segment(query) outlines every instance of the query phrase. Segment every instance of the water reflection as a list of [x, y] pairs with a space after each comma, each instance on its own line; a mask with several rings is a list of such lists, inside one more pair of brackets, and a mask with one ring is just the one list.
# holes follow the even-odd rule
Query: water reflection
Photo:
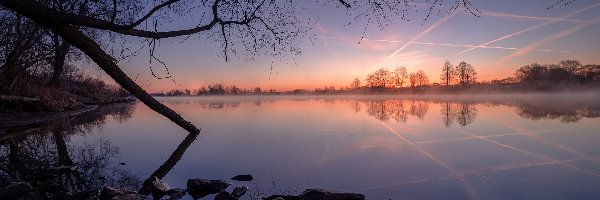
[[398, 122], [406, 122], [409, 116], [414, 116], [417, 118], [422, 120], [429, 109], [429, 102], [424, 101], [410, 100], [374, 100], [365, 102], [367, 109], [367, 114], [373, 117], [382, 121], [388, 121], [390, 118]]
[[[452, 101], [408, 100], [371, 100], [362, 103], [367, 107], [366, 113], [373, 118], [383, 121], [387, 121], [391, 119], [397, 122], [407, 122], [408, 116], [414, 116], [416, 119], [423, 120], [429, 109], [429, 104], [439, 104], [441, 108], [440, 113], [442, 120], [442, 124], [446, 127], [450, 127], [455, 123], [461, 126], [467, 126], [475, 121], [478, 113], [477, 106], [505, 106], [514, 107], [517, 115], [523, 118], [534, 120], [558, 120], [564, 123], [571, 123], [576, 122], [583, 118], [593, 118], [600, 117], [600, 104], [592, 101], [585, 101], [569, 100], [568, 102], [558, 101], [551, 101], [543, 102], [530, 100], [510, 101], [496, 101], [492, 100], [480, 101]], [[352, 108], [359, 107], [361, 101], [357, 100], [352, 103]]]
[[525, 102], [518, 105], [516, 111], [518, 115], [524, 118], [535, 120], [555, 120], [557, 119], [561, 122], [566, 123], [570, 123], [577, 122], [583, 118], [591, 118], [600, 117], [600, 103], [597, 102], [593, 103], [573, 103], [565, 104], [567, 103], [558, 104], [550, 102], [536, 102], [538, 103]]
[[[50, 184], [60, 186], [71, 192], [111, 186], [140, 191], [142, 181], [153, 176], [168, 182], [175, 188], [183, 188], [188, 178], [200, 177], [225, 179], [239, 173], [251, 173], [257, 177], [251, 188], [268, 192], [274, 182], [283, 187], [320, 187], [369, 193], [368, 199], [387, 199], [391, 197], [403, 197], [419, 199], [439, 199], [444, 197], [429, 194], [448, 194], [440, 191], [450, 191], [458, 194], [447, 199], [464, 199], [475, 190], [484, 197], [507, 197], [491, 192], [489, 188], [508, 188], [512, 181], [522, 185], [532, 185], [561, 173], [544, 173], [536, 167], [564, 167], [569, 172], [593, 176], [585, 177], [571, 176], [575, 185], [583, 187], [582, 191], [592, 191], [584, 186], [597, 182], [598, 149], [593, 139], [599, 137], [587, 132], [591, 123], [582, 119], [600, 117], [600, 107], [595, 99], [563, 101], [559, 99], [548, 100], [507, 98], [503, 99], [453, 98], [383, 97], [361, 96], [357, 97], [332, 96], [328, 97], [270, 97], [164, 98], [160, 99], [201, 124], [205, 131], [198, 145], [192, 145], [199, 135], [187, 135], [183, 141], [168, 142], [172, 137], [171, 129], [161, 124], [162, 120], [149, 117], [150, 110], [143, 106], [104, 107], [81, 116], [64, 119], [33, 128], [9, 131], [0, 136], [0, 181], [36, 181], [40, 179], [51, 179]], [[98, 132], [98, 128], [128, 121], [134, 125], [126, 128], [111, 141]], [[147, 162], [160, 161], [149, 169], [133, 164], [120, 165], [119, 153]], [[141, 150], [126, 139], [148, 134], [154, 137], [136, 138], [136, 142], [154, 144], [153, 150]], [[553, 120], [537, 130], [538, 122], [524, 124], [522, 119], [541, 120]], [[522, 170], [535, 177], [525, 180], [518, 179]], [[135, 125], [159, 124], [147, 129]], [[541, 189], [562, 189], [553, 185]], [[485, 179], [484, 175], [494, 176], [494, 180]], [[40, 194], [52, 197], [51, 191]], [[565, 126], [561, 123], [581, 122]], [[560, 135], [561, 132], [576, 133]], [[122, 152], [115, 144], [120, 144]], [[135, 170], [137, 176], [129, 170]], [[473, 123], [478, 120], [484, 123]]]
[[493, 107], [498, 106], [507, 106], [515, 108], [516, 114], [523, 118], [534, 120], [557, 120], [564, 123], [571, 123], [576, 122], [583, 118], [593, 118], [600, 117], [600, 105], [595, 101], [600, 101], [597, 97], [576, 99], [570, 98], [555, 98], [542, 101], [537, 98], [512, 97], [504, 98], [490, 98], [480, 97], [476, 98], [440, 97], [391, 96], [377, 97], [356, 97], [352, 96], [330, 97], [294, 96], [290, 97], [239, 97], [233, 98], [221, 97], [195, 101], [185, 98], [167, 98], [162, 101], [174, 105], [198, 105], [202, 108], [210, 110], [218, 109], [232, 109], [240, 107], [254, 106], [259, 107], [273, 104], [278, 100], [305, 101], [312, 101], [327, 105], [332, 105], [338, 103], [347, 103], [352, 110], [357, 113], [363, 112], [376, 119], [383, 121], [407, 122], [410, 117], [420, 120], [424, 119], [431, 105], [436, 104], [440, 106], [440, 114], [443, 126], [450, 127], [454, 124], [461, 126], [467, 126], [477, 119], [478, 111], [477, 106]]
[[[30, 128], [6, 131], [0, 141], [0, 182], [17, 182], [21, 181], [39, 184], [34, 186], [39, 192], [37, 198], [65, 198], [60, 196], [68, 192], [80, 192], [101, 187], [107, 185], [131, 189], [139, 187], [140, 181], [120, 163], [118, 157], [119, 149], [103, 136], [96, 137], [90, 134], [95, 133], [94, 129], [99, 129], [106, 124], [110, 117], [119, 122], [125, 122], [132, 116], [134, 105], [127, 104], [100, 107], [96, 110], [73, 117], [68, 117], [56, 120]], [[89, 138], [82, 142], [70, 142], [76, 138]]]

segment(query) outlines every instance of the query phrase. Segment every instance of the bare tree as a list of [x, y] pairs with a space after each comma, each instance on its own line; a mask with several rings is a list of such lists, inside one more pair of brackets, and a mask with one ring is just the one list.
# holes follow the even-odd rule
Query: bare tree
[[406, 80], [408, 77], [408, 73], [406, 69], [406, 67], [402, 66], [398, 67], [397, 67], [392, 74], [392, 85], [396, 87], [397, 88], [399, 88], [403, 87], [406, 82]]
[[409, 80], [411, 87], [415, 87], [426, 86], [429, 84], [429, 80], [424, 71], [420, 70], [418, 71], [409, 75]]
[[467, 63], [463, 61], [458, 65], [456, 67], [456, 72], [459, 82], [460, 85], [465, 85], [472, 84], [476, 82], [477, 73], [472, 65]]
[[371, 87], [385, 88], [389, 86], [392, 82], [391, 75], [390, 71], [386, 68], [380, 68], [380, 69], [371, 74], [369, 74], [366, 80], [368, 86]]
[[355, 89], [359, 88], [361, 85], [360, 80], [357, 78], [355, 78], [352, 82], [350, 86], [350, 88]]
[[442, 84], [448, 86], [452, 84], [456, 77], [456, 70], [455, 70], [453, 65], [448, 61], [447, 60], [444, 64], [444, 65], [442, 68], [442, 72], [440, 76], [440, 77]]

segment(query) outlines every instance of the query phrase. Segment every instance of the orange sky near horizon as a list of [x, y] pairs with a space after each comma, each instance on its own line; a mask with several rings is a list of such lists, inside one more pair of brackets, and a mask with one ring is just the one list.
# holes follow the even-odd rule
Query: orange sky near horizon
[[[155, 79], [148, 68], [150, 64], [157, 76], [167, 76], [167, 72], [162, 66], [148, 63], [148, 55], [143, 53], [119, 64], [128, 75], [149, 92], [168, 91], [172, 89], [195, 89], [211, 84], [235, 85], [241, 88], [252, 88], [258, 86], [264, 89], [274, 89], [280, 91], [299, 89], [311, 90], [325, 86], [348, 87], [355, 77], [364, 82], [367, 75], [382, 67], [392, 70], [398, 66], [405, 66], [410, 73], [421, 69], [428, 75], [430, 83], [439, 82], [441, 69], [446, 60], [456, 65], [463, 60], [471, 64], [477, 69], [479, 81], [505, 78], [511, 76], [519, 67], [533, 63], [556, 64], [562, 60], [573, 59], [585, 64], [600, 64], [600, 1], [585, 0], [551, 9], [545, 9], [547, 2], [542, 0], [527, 2], [509, 0], [500, 2], [472, 2], [481, 12], [479, 18], [459, 10], [447, 16], [436, 16], [425, 22], [418, 20], [408, 22], [402, 21], [380, 30], [367, 24], [357, 24], [346, 26], [349, 17], [342, 11], [338, 13], [335, 8], [312, 6], [305, 12], [319, 17], [313, 31], [316, 39], [300, 43], [303, 54], [287, 58], [275, 58], [268, 56], [257, 56], [250, 60], [243, 58], [234, 58], [227, 62], [218, 56], [222, 49], [208, 41], [190, 39], [184, 42], [179, 38], [161, 40], [155, 52], [167, 64], [173, 79]], [[110, 78], [97, 70], [96, 77], [106, 80]]]

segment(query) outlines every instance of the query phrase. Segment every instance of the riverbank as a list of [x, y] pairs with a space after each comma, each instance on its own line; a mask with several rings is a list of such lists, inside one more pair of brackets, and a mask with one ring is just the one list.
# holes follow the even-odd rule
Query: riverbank
[[121, 98], [117, 101], [92, 102], [96, 104], [83, 104], [75, 109], [62, 111], [52, 112], [27, 112], [7, 114], [5, 113], [0, 113], [0, 138], [6, 137], [6, 132], [10, 130], [25, 129], [30, 128], [34, 128], [38, 126], [43, 126], [44, 124], [48, 124], [61, 119], [78, 116], [84, 114], [98, 110], [101, 107], [109, 107], [114, 105], [117, 106], [137, 101], [133, 98], [127, 97], [125, 98]]

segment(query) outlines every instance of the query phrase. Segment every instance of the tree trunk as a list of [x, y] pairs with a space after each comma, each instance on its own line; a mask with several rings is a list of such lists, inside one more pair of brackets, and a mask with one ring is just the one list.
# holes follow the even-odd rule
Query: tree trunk
[[58, 35], [55, 35], [54, 38], [55, 51], [54, 53], [53, 72], [49, 85], [54, 86], [60, 86], [60, 83], [61, 77], [64, 71], [64, 66], [66, 58], [67, 55], [71, 45], [68, 42], [64, 41], [60, 43]]
[[191, 133], [197, 134], [201, 131], [191, 123], [187, 121], [174, 111], [156, 100], [126, 75], [119, 67], [116, 63], [114, 58], [109, 55], [93, 40], [84, 34], [79, 30], [69, 25], [61, 24], [56, 22], [51, 18], [47, 18], [41, 17], [30, 11], [32, 5], [26, 3], [22, 4], [16, 1], [1, 0], [0, 4], [26, 17], [51, 30], [56, 34], [60, 36], [64, 41], [69, 43], [83, 52], [88, 56], [113, 79], [126, 90], [136, 97], [151, 109], [166, 117], [178, 125]]

